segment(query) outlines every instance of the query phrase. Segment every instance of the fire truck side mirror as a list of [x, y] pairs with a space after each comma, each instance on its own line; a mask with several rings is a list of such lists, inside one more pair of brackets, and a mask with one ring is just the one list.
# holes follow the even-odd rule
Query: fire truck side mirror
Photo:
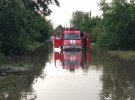
[[55, 48], [59, 48], [62, 44], [62, 40], [59, 35], [58, 37], [55, 33], [54, 35], [54, 46]]

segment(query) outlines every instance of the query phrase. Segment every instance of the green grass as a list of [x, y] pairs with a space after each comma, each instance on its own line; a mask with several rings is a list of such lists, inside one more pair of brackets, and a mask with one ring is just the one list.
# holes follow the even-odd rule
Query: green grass
[[0, 100], [3, 100], [3, 98], [4, 97], [0, 96]]
[[121, 58], [127, 60], [135, 60], [135, 51], [109, 51], [110, 54], [113, 55], [119, 56]]

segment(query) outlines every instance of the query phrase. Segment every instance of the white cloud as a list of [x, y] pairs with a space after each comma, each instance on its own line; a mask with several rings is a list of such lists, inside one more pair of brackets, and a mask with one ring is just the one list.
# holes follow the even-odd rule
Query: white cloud
[[66, 26], [67, 24], [69, 27], [69, 23], [72, 15], [72, 12], [74, 12], [78, 10], [80, 11], [89, 12], [91, 9], [92, 13], [92, 16], [100, 15], [102, 13], [99, 11], [99, 7], [97, 3], [98, 2], [100, 1], [98, 0], [59, 0], [60, 4], [60, 7], [59, 7], [52, 5], [50, 7], [53, 12], [52, 13], [48, 18], [49, 19], [51, 19], [54, 25], [55, 28], [56, 26], [61, 24], [61, 25], [65, 26], [64, 25]]

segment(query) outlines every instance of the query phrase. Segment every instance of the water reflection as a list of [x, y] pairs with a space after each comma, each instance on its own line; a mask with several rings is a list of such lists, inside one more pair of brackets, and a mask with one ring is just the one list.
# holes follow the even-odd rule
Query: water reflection
[[[34, 79], [38, 77], [42, 77], [43, 76], [42, 71], [44, 67], [45, 63], [45, 62], [49, 61], [49, 52], [52, 52], [52, 48], [50, 51], [49, 48], [51, 47], [46, 48], [42, 47], [33, 52], [29, 52], [19, 56], [9, 57], [6, 64], [1, 65], [0, 68], [0, 100], [35, 100], [37, 97], [35, 93], [33, 93], [33, 89], [32, 86]], [[45, 55], [47, 56], [44, 56]]]
[[98, 50], [94, 50], [92, 54], [92, 58], [93, 58], [91, 62], [92, 63], [95, 65], [103, 65], [103, 74], [101, 80], [102, 84], [102, 90], [100, 94], [100, 100], [134, 100], [135, 98], [135, 61], [131, 61], [123, 60], [116, 56], [112, 56], [107, 53], [107, 51]]
[[[108, 64], [105, 65], [103, 73], [104, 73], [103, 76], [103, 80], [102, 78], [103, 84], [103, 91], [101, 95], [101, 96], [105, 98], [111, 98], [113, 100], [134, 100], [135, 98], [135, 75], [134, 77], [135, 73], [135, 62], [128, 61], [124, 61], [116, 58], [115, 59], [108, 61], [113, 64], [112, 65]], [[110, 62], [111, 61], [113, 62]]]
[[[28, 53], [24, 55], [9, 58], [9, 62], [4, 65], [0, 67], [0, 73], [5, 72], [5, 67], [7, 72], [12, 71], [10, 70], [11, 66], [14, 70], [11, 70], [15, 73], [5, 73], [0, 75], [0, 99], [5, 100], [85, 100], [134, 100], [135, 98], [135, 61], [128, 61], [120, 59], [116, 56], [112, 56], [108, 54], [106, 50], [99, 50], [95, 49], [91, 51], [76, 51], [67, 52], [63, 51], [57, 52], [59, 51], [53, 51], [53, 46], [47, 48], [45, 47], [40, 48], [32, 53]], [[18, 72], [14, 69], [19, 69]], [[27, 68], [30, 70], [23, 70]]]
[[62, 68], [67, 70], [71, 72], [74, 72], [79, 69], [83, 69], [84, 71], [88, 71], [90, 63], [91, 57], [90, 52], [82, 51], [63, 51], [59, 52], [54, 52], [54, 59], [55, 65], [57, 68], [57, 64], [56, 64], [58, 60], [59, 64], [63, 67]]
[[102, 74], [102, 69], [100, 70], [96, 70], [94, 65], [90, 65], [91, 63], [91, 56], [90, 51], [85, 52], [81, 51], [67, 51], [69, 52], [63, 51], [54, 51], [53, 56], [54, 58], [48, 62], [47, 62], [45, 67], [43, 71], [46, 75], [46, 77], [42, 79], [41, 78], [37, 78], [37, 80], [35, 84], [33, 84], [33, 88], [36, 94], [37, 94], [37, 99], [35, 100], [44, 100], [44, 98], [47, 100], [83, 100], [85, 97], [85, 100], [95, 100], [99, 98], [100, 90], [101, 90], [100, 77]]

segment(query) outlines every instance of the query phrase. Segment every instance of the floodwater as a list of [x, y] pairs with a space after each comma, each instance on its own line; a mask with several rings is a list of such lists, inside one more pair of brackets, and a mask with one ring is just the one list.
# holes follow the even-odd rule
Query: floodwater
[[[110, 56], [106, 50], [98, 50], [94, 49], [85, 51], [60, 51], [60, 49], [54, 49], [52, 45], [42, 47], [31, 53], [27, 53], [23, 55], [16, 57], [8, 58], [9, 62], [3, 66], [9, 67], [8, 70], [0, 71], [0, 100], [14, 100], [134, 100], [135, 98], [135, 61], [127, 61], [121, 59], [116, 56]], [[17, 67], [18, 71], [17, 73], [16, 70], [9, 71], [12, 66], [15, 70]]]

